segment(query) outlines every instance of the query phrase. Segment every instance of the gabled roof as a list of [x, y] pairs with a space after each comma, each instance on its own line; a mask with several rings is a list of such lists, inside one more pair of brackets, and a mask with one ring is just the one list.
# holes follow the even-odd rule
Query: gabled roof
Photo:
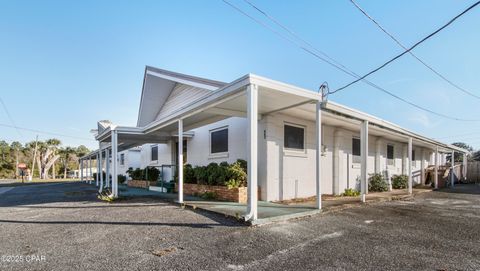
[[137, 123], [137, 127], [142, 127], [153, 121], [157, 116], [165, 102], [176, 85], [179, 84], [190, 86], [194, 89], [213, 91], [218, 89], [226, 85], [226, 83], [194, 76], [173, 72], [149, 66], [146, 66], [145, 71], [138, 117]]

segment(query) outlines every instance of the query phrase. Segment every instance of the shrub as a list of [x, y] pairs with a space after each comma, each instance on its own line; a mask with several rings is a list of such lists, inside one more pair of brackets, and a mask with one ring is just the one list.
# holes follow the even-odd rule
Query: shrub
[[118, 183], [122, 184], [125, 183], [126, 179], [126, 176], [121, 174], [120, 173], [117, 177]]
[[368, 185], [369, 191], [376, 192], [381, 192], [388, 191], [388, 185], [386, 181], [382, 175], [377, 173], [376, 174], [372, 174], [369, 178], [369, 187]]
[[143, 170], [139, 168], [133, 169], [134, 168], [129, 168], [126, 172], [130, 177], [131, 179], [136, 180], [143, 180], [144, 178], [144, 170]]
[[237, 162], [234, 163], [228, 166], [226, 174], [226, 178], [224, 184], [228, 186], [227, 182], [230, 182], [231, 180], [235, 180], [238, 187], [242, 186], [246, 186], [247, 182], [247, 174], [243, 167], [241, 163], [237, 161]]
[[408, 184], [408, 176], [406, 175], [395, 175], [391, 177], [392, 183], [392, 188], [397, 189], [403, 189], [407, 188]]
[[217, 163], [213, 162], [208, 165], [207, 166], [206, 170], [207, 174], [207, 184], [210, 185], [216, 185], [222, 183], [222, 169]]
[[196, 180], [194, 168], [189, 164], [186, 164], [183, 169], [184, 175], [184, 182], [187, 183], [196, 183]]
[[158, 179], [160, 175], [160, 170], [154, 167], [147, 167], [144, 171], [145, 176], [143, 176], [142, 180], [154, 181], [158, 181]]
[[211, 191], [206, 191], [208, 192], [203, 193], [201, 196], [202, 199], [209, 200], [213, 200], [218, 198], [217, 194], [216, 193]]
[[236, 164], [237, 162], [244, 171], [245, 173], [249, 172], [247, 170], [247, 161], [242, 159], [237, 159]]
[[340, 195], [350, 197], [356, 196], [359, 196], [360, 194], [360, 192], [356, 190], [351, 188], [346, 188], [348, 189], [345, 189], [343, 193]]
[[225, 185], [226, 185], [228, 189], [232, 189], [237, 188], [241, 186], [240, 181], [233, 179], [231, 179], [226, 182], [225, 181]]

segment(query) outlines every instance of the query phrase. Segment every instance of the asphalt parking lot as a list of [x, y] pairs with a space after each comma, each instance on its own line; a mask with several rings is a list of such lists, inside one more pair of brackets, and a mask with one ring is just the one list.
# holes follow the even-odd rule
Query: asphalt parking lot
[[419, 194], [413, 201], [381, 202], [318, 215], [307, 218], [258, 227], [247, 227], [222, 216], [204, 212], [182, 209], [177, 206], [151, 199], [130, 199], [109, 204], [97, 200], [94, 187], [83, 183], [23, 185], [12, 189], [7, 186], [0, 187], [0, 265], [0, 270], [220, 270], [442, 270], [480, 270], [480, 187], [473, 185], [459, 186], [452, 190]]

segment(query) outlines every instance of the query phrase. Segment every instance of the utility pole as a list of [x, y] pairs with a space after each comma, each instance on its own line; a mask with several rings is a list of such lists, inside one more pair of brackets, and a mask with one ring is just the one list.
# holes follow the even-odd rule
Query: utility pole
[[33, 158], [32, 165], [31, 180], [33, 180], [33, 179], [35, 164], [37, 149], [38, 139], [38, 135], [36, 136], [35, 145], [34, 154]]

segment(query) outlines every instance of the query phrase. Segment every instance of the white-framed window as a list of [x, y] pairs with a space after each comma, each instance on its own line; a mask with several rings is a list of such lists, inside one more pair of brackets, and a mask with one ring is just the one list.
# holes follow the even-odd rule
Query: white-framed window
[[122, 165], [122, 167], [125, 163], [125, 154], [123, 153], [121, 154], [120, 155], [120, 165]]
[[284, 123], [284, 148], [287, 150], [300, 151], [304, 151], [305, 149], [305, 127], [303, 126], [288, 123]]
[[228, 127], [223, 127], [212, 130], [210, 130], [210, 155], [227, 154], [228, 152], [229, 147], [228, 149], [229, 144], [228, 139], [229, 138], [228, 133]]
[[387, 144], [387, 165], [392, 166], [396, 165], [395, 164], [394, 155], [394, 145], [390, 144]]
[[151, 148], [151, 161], [158, 161], [158, 146], [156, 145], [152, 145]]
[[361, 163], [361, 143], [360, 138], [356, 137], [352, 137], [352, 162], [356, 164]]

